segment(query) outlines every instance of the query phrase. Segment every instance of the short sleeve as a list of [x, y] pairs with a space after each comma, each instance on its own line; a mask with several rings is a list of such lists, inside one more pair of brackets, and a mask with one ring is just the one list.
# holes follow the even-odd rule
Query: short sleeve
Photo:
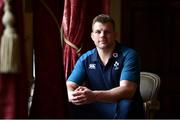
[[140, 64], [139, 57], [137, 53], [137, 52], [132, 49], [128, 50], [124, 55], [125, 55], [124, 58], [123, 66], [121, 74], [120, 80], [128, 80], [133, 81], [137, 83], [139, 83], [140, 75]]
[[70, 81], [74, 82], [79, 85], [81, 85], [82, 84], [85, 77], [85, 68], [83, 64], [83, 62], [80, 58], [76, 63], [73, 70], [68, 79], [68, 81]]

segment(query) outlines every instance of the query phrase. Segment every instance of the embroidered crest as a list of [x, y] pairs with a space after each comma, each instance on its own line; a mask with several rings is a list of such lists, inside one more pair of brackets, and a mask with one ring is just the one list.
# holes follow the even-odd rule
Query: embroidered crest
[[89, 64], [89, 69], [96, 69], [96, 64]]
[[114, 64], [114, 70], [119, 70], [119, 63], [116, 61]]

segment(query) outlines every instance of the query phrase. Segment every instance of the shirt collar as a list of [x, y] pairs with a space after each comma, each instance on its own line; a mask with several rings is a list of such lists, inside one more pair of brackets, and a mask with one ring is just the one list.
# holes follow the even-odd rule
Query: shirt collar
[[119, 52], [120, 45], [117, 41], [116, 44], [116, 45], [114, 50], [112, 54], [112, 58], [116, 58], [114, 59], [118, 58], [118, 57], [120, 53]]
[[94, 61], [98, 61], [99, 56], [98, 55], [96, 47], [94, 50], [94, 54], [91, 56], [92, 60], [92, 61], [96, 62]]
[[[113, 54], [112, 52], [112, 57], [110, 57], [115, 59], [118, 58], [119, 54], [120, 54], [119, 51], [119, 49], [120, 45], [117, 41], [116, 44]], [[92, 57], [92, 61], [95, 61], [93, 62], [98, 61], [99, 57], [96, 47], [94, 50], [94, 54], [90, 57]]]

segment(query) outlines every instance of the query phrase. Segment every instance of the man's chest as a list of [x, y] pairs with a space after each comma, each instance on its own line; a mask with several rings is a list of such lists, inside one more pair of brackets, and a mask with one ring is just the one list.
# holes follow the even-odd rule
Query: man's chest
[[106, 65], [105, 67], [102, 63], [98, 62], [90, 62], [86, 64], [86, 72], [87, 74], [88, 82], [92, 89], [110, 89], [114, 87], [119, 85], [120, 77], [123, 65], [123, 61], [119, 59], [115, 60], [110, 60]]

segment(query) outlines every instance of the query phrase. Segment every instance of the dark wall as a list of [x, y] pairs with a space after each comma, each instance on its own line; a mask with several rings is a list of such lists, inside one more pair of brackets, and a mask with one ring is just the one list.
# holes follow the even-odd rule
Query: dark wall
[[179, 87], [180, 81], [180, 55], [179, 53], [180, 49], [179, 44], [180, 46], [180, 3], [176, 0], [122, 0], [122, 11], [121, 16], [122, 20], [121, 27], [121, 40], [129, 46], [137, 50], [141, 57], [141, 71], [149, 71], [158, 74], [161, 78], [161, 84], [160, 93], [158, 98], [160, 101], [161, 107], [159, 112], [156, 118], [180, 118], [180, 91]]

